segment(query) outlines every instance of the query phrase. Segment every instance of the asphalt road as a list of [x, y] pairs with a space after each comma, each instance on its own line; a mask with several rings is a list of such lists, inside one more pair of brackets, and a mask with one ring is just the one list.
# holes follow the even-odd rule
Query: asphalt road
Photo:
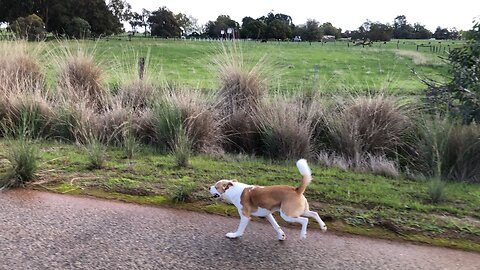
[[[225, 233], [236, 229], [239, 221], [234, 218], [163, 208], [142, 206], [134, 204], [32, 191], [16, 190], [0, 193], [0, 269], [188, 269], [356, 269], [480, 269], [480, 254], [471, 252], [349, 235], [339, 235], [329, 232], [325, 233], [309, 228], [306, 240], [298, 240], [299, 228], [283, 228], [288, 238], [283, 242], [277, 241], [275, 232], [268, 223], [251, 222], [242, 239], [231, 240], [224, 237]], [[318, 225], [311, 220], [309, 227]]]

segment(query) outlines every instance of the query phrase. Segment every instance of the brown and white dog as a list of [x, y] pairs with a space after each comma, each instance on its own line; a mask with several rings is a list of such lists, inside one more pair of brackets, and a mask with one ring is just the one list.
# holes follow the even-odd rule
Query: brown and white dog
[[210, 193], [216, 198], [221, 198], [235, 205], [240, 215], [240, 223], [236, 232], [227, 233], [225, 237], [232, 238], [237, 238], [243, 235], [245, 229], [252, 216], [266, 217], [276, 231], [279, 240], [285, 240], [286, 236], [272, 215], [273, 212], [279, 211], [282, 218], [289, 222], [296, 222], [302, 225], [300, 236], [301, 239], [306, 238], [306, 232], [308, 221], [308, 216], [314, 218], [320, 225], [321, 231], [326, 231], [327, 227], [316, 212], [309, 210], [309, 206], [307, 200], [303, 194], [307, 186], [311, 181], [311, 171], [305, 159], [299, 159], [296, 164], [299, 172], [303, 176], [299, 187], [293, 187], [285, 185], [263, 186], [257, 186], [241, 183], [236, 180], [220, 180], [214, 185], [210, 187]]

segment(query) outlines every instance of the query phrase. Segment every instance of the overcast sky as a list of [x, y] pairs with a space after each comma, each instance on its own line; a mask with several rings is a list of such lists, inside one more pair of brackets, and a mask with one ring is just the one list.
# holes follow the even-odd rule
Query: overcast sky
[[476, 0], [433, 1], [413, 0], [399, 0], [395, 1], [381, 0], [357, 0], [353, 1], [337, 0], [239, 0], [235, 1], [215, 0], [162, 0], [158, 1], [144, 0], [126, 0], [132, 5], [132, 9], [137, 12], [144, 8], [151, 11], [156, 10], [161, 6], [165, 6], [174, 13], [184, 13], [198, 19], [200, 24], [204, 24], [210, 20], [214, 21], [218, 15], [228, 15], [241, 24], [242, 18], [246, 16], [257, 18], [267, 14], [271, 11], [290, 15], [295, 25], [305, 23], [307, 19], [315, 19], [321, 23], [330, 22], [336, 27], [340, 27], [344, 30], [355, 30], [367, 19], [384, 23], [393, 23], [394, 18], [399, 15], [405, 15], [408, 23], [413, 24], [418, 22], [424, 25], [433, 32], [437, 26], [449, 28], [455, 27], [459, 30], [468, 30], [472, 28], [472, 19], [480, 17], [480, 1]]

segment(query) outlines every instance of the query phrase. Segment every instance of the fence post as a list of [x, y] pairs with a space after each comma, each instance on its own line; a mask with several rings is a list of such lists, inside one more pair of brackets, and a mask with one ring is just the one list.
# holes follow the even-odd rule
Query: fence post
[[139, 60], [139, 76], [140, 80], [143, 80], [144, 73], [145, 63], [145, 59], [144, 57], [140, 57]]

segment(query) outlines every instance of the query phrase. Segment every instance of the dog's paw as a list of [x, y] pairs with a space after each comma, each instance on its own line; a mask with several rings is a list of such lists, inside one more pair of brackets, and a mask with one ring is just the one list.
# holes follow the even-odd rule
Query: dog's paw
[[286, 236], [284, 232], [281, 230], [278, 232], [278, 240], [282, 241], [286, 240]]
[[306, 233], [302, 233], [301, 232], [300, 237], [301, 240], [306, 239], [307, 234]]
[[327, 230], [327, 226], [325, 225], [323, 226], [321, 226], [321, 230], [322, 232], [326, 232]]
[[238, 233], [227, 233], [225, 236], [230, 239], [234, 239], [240, 237], [241, 235], [236, 234]]

